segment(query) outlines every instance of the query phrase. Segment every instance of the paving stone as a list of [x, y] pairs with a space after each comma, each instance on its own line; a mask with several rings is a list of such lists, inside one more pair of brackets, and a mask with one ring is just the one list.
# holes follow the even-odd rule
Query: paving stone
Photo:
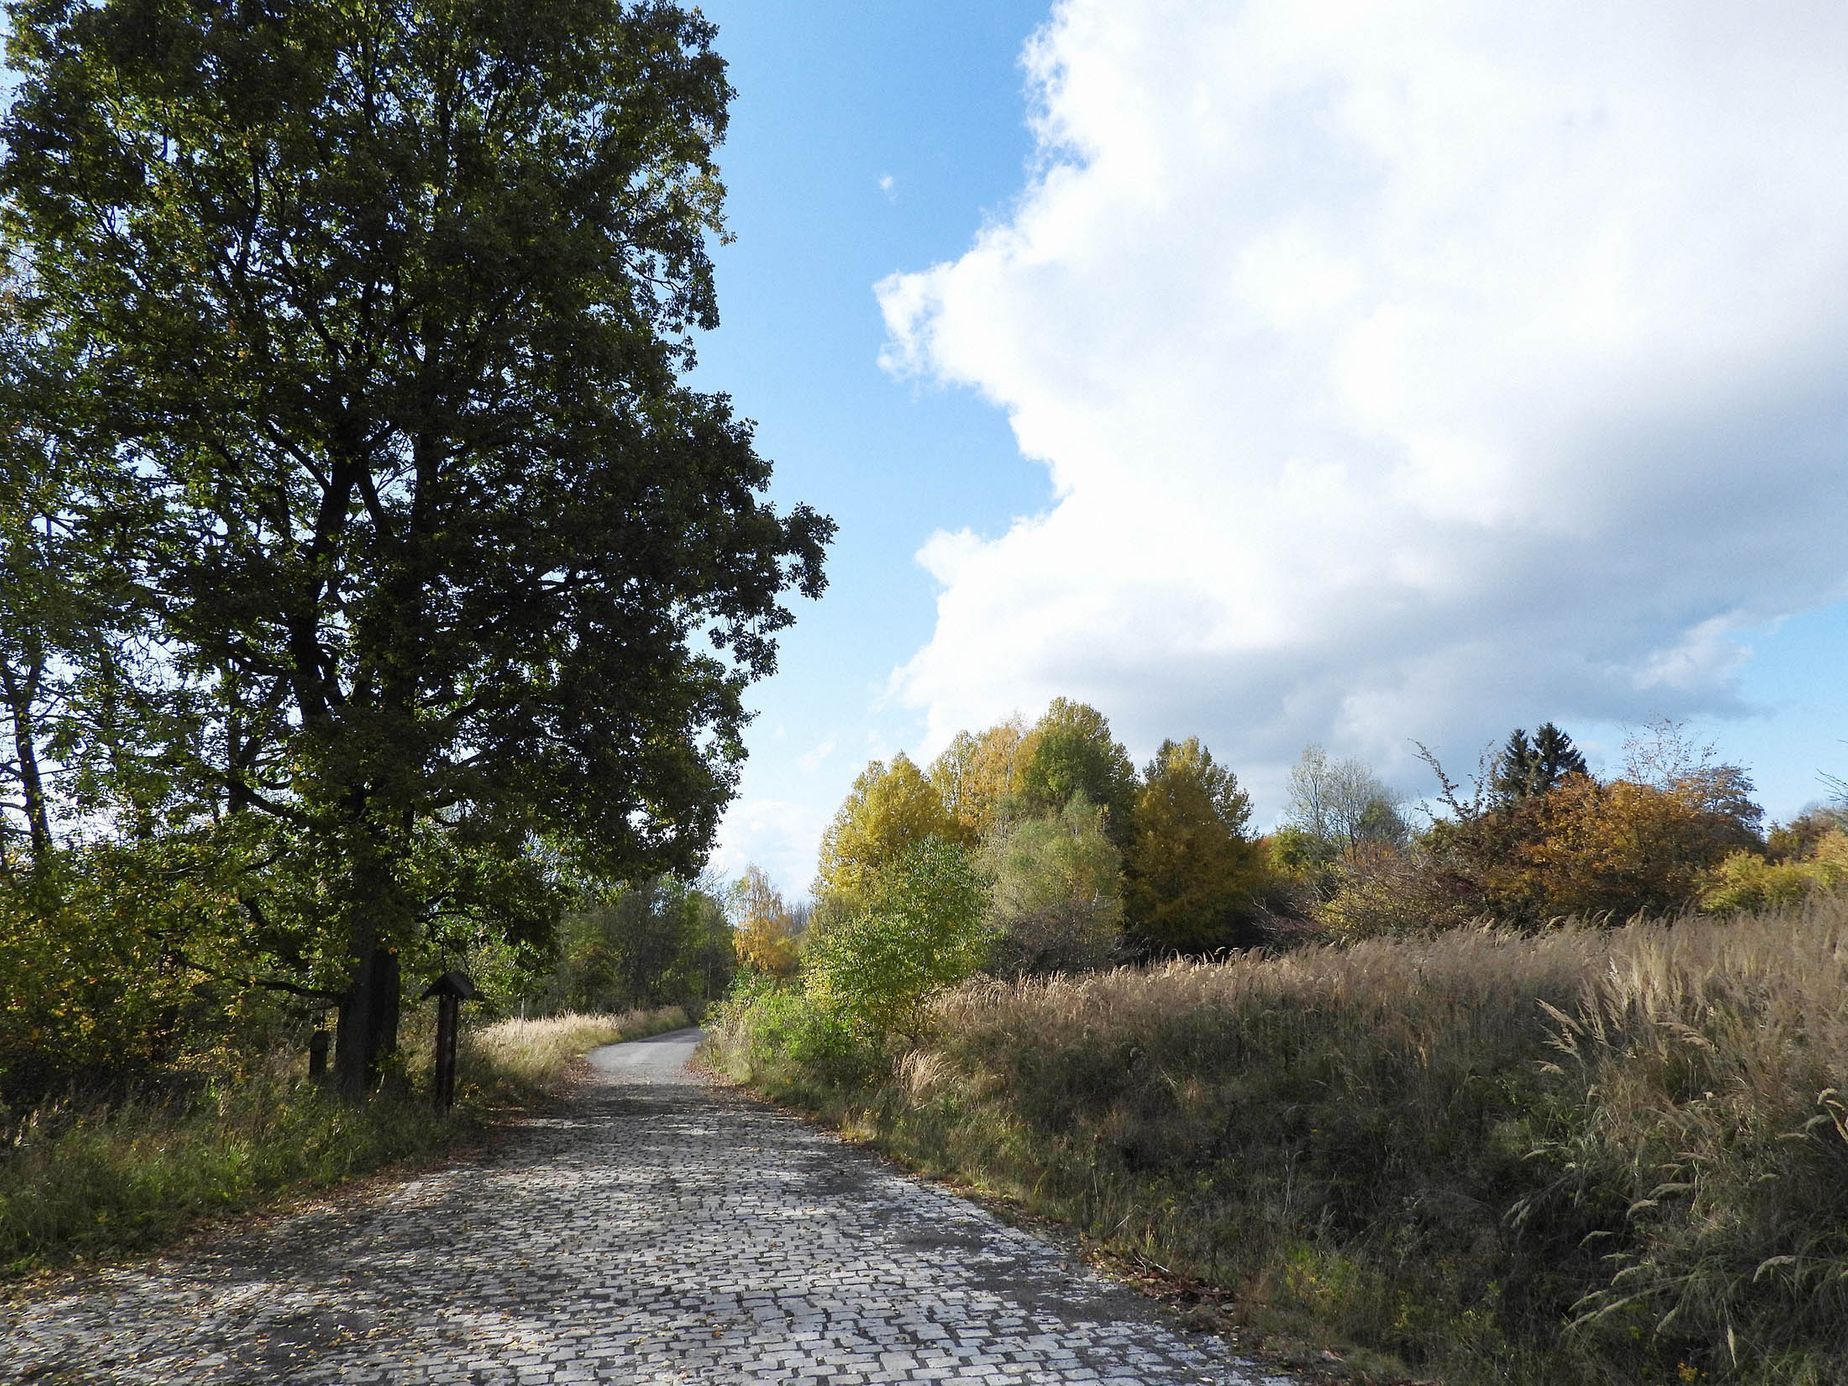
[[1148, 1304], [1038, 1238], [1004, 1225], [976, 1206], [741, 1095], [700, 1081], [682, 1066], [695, 1036], [686, 1034], [596, 1051], [594, 1079], [568, 1113], [529, 1120], [484, 1160], [341, 1200], [275, 1224], [0, 1302], [0, 1381], [123, 1383], [502, 1383], [580, 1386], [584, 1383], [981, 1383], [985, 1386], [1114, 1381], [1151, 1385], [1287, 1386], [1209, 1338], [1177, 1332]]

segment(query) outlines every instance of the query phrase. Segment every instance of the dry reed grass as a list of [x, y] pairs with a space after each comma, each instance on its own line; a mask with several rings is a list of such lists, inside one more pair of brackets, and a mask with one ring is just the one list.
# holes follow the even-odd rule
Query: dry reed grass
[[938, 1000], [931, 1035], [877, 1092], [841, 1096], [890, 1146], [918, 1162], [992, 1185], [1134, 1253], [1460, 1381], [1848, 1381], [1848, 900], [1837, 897], [1788, 914], [1524, 934], [1485, 929], [1011, 984], [973, 983]]

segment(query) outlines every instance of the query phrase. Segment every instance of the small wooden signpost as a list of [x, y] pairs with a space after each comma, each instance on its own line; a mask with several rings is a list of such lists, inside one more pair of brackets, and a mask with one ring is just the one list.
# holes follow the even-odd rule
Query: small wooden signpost
[[465, 973], [452, 969], [442, 974], [426, 987], [420, 999], [437, 998], [439, 1003], [435, 1048], [434, 1101], [438, 1111], [447, 1111], [454, 1101], [460, 1002], [476, 997], [476, 989]]

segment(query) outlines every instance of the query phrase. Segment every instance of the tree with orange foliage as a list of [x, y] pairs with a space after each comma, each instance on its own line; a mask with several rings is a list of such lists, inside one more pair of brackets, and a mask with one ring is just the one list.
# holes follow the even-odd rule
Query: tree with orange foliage
[[1756, 844], [1756, 839], [1741, 823], [1738, 815], [1710, 808], [1699, 785], [1691, 782], [1669, 790], [1624, 779], [1601, 785], [1587, 776], [1573, 776], [1543, 798], [1538, 839], [1521, 844], [1516, 855], [1516, 870], [1534, 877], [1532, 894], [1546, 915], [1605, 914], [1621, 919], [1640, 913], [1674, 913], [1697, 899], [1704, 875], [1730, 853]]
[[1436, 873], [1463, 913], [1529, 924], [1572, 915], [1626, 919], [1640, 913], [1671, 914], [1695, 905], [1715, 869], [1732, 853], [1763, 851], [1757, 828], [1762, 818], [1749, 776], [1738, 766], [1715, 761], [1712, 747], [1692, 745], [1680, 724], [1663, 719], [1632, 735], [1627, 744], [1625, 777], [1605, 783], [1575, 772], [1541, 794], [1459, 797], [1438, 769], [1456, 819], [1435, 824], [1419, 843], [1429, 873]]

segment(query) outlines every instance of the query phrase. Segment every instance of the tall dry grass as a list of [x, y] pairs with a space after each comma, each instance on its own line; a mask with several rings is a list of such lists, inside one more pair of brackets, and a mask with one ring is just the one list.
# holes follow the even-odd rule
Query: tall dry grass
[[841, 1096], [893, 1147], [916, 1161], [987, 1183], [1157, 1264], [1238, 1290], [1251, 1305], [1298, 1317], [1457, 1381], [1848, 1381], [1848, 902], [1836, 898], [1791, 914], [1528, 935], [1482, 930], [1051, 980], [967, 986], [938, 1002], [932, 1034], [877, 1091]]

